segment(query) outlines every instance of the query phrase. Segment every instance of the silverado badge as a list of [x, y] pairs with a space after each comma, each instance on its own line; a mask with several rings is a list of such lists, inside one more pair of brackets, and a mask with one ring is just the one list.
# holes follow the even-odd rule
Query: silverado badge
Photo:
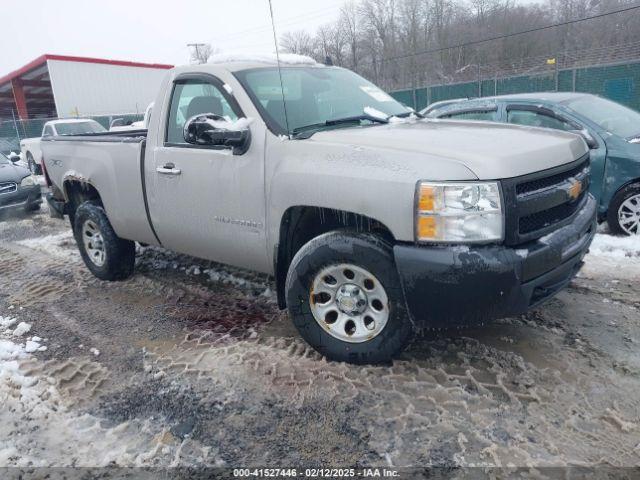
[[583, 185], [581, 180], [572, 180], [571, 185], [568, 191], [569, 196], [571, 200], [575, 200], [578, 198], [582, 191]]

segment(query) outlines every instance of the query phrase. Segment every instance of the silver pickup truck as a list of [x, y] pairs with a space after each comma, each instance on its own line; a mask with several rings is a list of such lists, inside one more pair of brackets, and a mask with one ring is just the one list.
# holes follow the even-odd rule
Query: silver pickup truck
[[581, 137], [572, 133], [478, 122], [424, 120], [365, 79], [346, 69], [317, 64], [310, 60], [285, 58], [281, 65], [264, 58], [256, 60], [230, 60], [173, 69], [167, 74], [156, 100], [148, 130], [42, 139], [45, 173], [52, 190], [48, 200], [53, 212], [69, 215], [78, 246], [87, 267], [102, 280], [122, 280], [133, 274], [135, 242], [156, 245], [195, 256], [274, 275], [280, 308], [287, 309], [298, 331], [310, 345], [331, 359], [360, 363], [386, 362], [404, 348], [418, 329], [456, 327], [521, 313], [553, 296], [576, 275], [595, 232], [595, 202], [587, 192], [589, 177], [589, 150]]

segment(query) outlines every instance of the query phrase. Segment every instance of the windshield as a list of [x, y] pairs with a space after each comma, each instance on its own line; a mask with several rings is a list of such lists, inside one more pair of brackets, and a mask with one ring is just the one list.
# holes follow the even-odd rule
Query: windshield
[[98, 123], [94, 121], [89, 121], [85, 122], [62, 123], [56, 124], [56, 130], [59, 135], [75, 135], [91, 133], [97, 133], [106, 132], [106, 129]]
[[10, 160], [4, 155], [5, 154], [0, 153], [0, 165], [7, 164], [11, 164]]
[[[411, 110], [399, 103], [386, 93], [368, 81], [348, 70], [335, 67], [296, 67], [282, 68], [282, 91], [280, 85], [280, 77], [277, 67], [247, 70], [236, 72], [236, 76], [250, 95], [270, 129], [277, 134], [287, 134], [306, 126], [322, 124], [329, 121], [365, 115], [369, 112], [376, 111], [387, 116], [410, 114]], [[283, 90], [286, 102], [283, 109], [282, 95]], [[288, 131], [284, 113], [286, 108]]]
[[640, 113], [615, 102], [594, 96], [587, 96], [564, 102], [564, 105], [590, 120], [605, 130], [611, 133], [627, 139], [640, 136]]

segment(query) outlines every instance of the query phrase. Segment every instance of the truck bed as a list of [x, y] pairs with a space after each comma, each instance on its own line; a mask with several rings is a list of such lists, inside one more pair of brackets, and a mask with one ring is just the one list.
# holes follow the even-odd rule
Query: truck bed
[[139, 130], [130, 130], [118, 132], [104, 132], [73, 135], [56, 136], [44, 138], [41, 140], [47, 142], [70, 141], [97, 142], [116, 142], [120, 143], [125, 142], [132, 142], [137, 143], [147, 138], [147, 129], [141, 129]]
[[99, 192], [106, 212], [117, 235], [126, 239], [132, 239], [152, 244], [158, 244], [149, 221], [145, 188], [145, 166], [146, 130], [96, 133], [69, 136], [56, 136], [47, 138], [42, 141], [43, 158], [49, 176], [53, 184], [63, 192], [67, 192], [66, 183], [73, 182], [92, 185]]

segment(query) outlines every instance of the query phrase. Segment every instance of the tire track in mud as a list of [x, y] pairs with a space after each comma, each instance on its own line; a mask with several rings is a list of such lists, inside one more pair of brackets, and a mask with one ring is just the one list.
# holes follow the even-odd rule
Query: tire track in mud
[[[419, 341], [401, 359], [388, 366], [358, 367], [325, 361], [301, 340], [270, 299], [256, 293], [269, 285], [251, 276], [243, 286], [240, 271], [230, 270], [220, 277], [236, 279], [228, 282], [203, 283], [199, 277], [187, 277], [168, 262], [190, 265], [191, 258], [162, 253], [165, 268], [151, 269], [143, 251], [142, 266], [134, 277], [124, 282], [105, 283], [91, 277], [80, 262], [11, 244], [0, 248], [0, 261], [10, 265], [9, 279], [0, 292], [18, 305], [55, 305], [70, 293], [94, 294], [98, 291], [126, 300], [147, 298], [153, 316], [176, 325], [182, 339], [141, 334], [130, 340], [145, 348], [141, 375], [118, 379], [102, 361], [79, 356], [24, 364], [28, 376], [50, 379], [69, 405], [86, 408], [100, 402], [102, 410], [126, 426], [148, 422], [154, 410], [148, 408], [148, 399], [157, 396], [167, 403], [156, 410], [170, 420], [167, 429], [152, 426], [162, 451], [165, 439], [175, 448], [185, 440], [184, 432], [193, 432], [188, 458], [196, 458], [201, 448], [216, 445], [214, 457], [229, 462], [281, 461], [309, 458], [321, 451], [324, 460], [372, 464], [457, 466], [466, 464], [515, 465], [555, 465], [607, 463], [613, 465], [639, 465], [640, 399], [627, 393], [639, 384], [633, 376], [618, 376], [603, 362], [603, 354], [566, 317], [572, 315], [569, 300], [579, 302], [585, 293], [578, 289], [543, 308], [495, 328], [525, 330], [544, 361], [526, 361], [524, 342], [490, 339], [479, 330], [466, 337], [441, 336]], [[264, 453], [269, 442], [279, 445], [269, 454]], [[124, 408], [133, 406], [130, 417], [121, 417]], [[267, 431], [271, 438], [259, 439], [258, 431]], [[331, 444], [338, 445], [342, 452], [331, 451]]]
[[[296, 338], [259, 337], [228, 344], [192, 332], [179, 344], [167, 349], [157, 347], [149, 350], [144, 364], [157, 375], [191, 380], [195, 384], [213, 385], [223, 391], [251, 391], [250, 398], [258, 404], [260, 399], [273, 397], [301, 408], [306, 404], [368, 405], [365, 425], [371, 448], [383, 458], [383, 451], [395, 465], [419, 465], [419, 459], [425, 459], [425, 450], [436, 449], [444, 465], [463, 463], [506, 465], [586, 463], [606, 463], [614, 465], [637, 465], [640, 461], [636, 435], [622, 431], [604, 417], [600, 406], [591, 403], [579, 388], [593, 385], [573, 385], [564, 380], [558, 371], [536, 368], [516, 354], [492, 349], [472, 338], [459, 338], [428, 342], [429, 351], [386, 367], [355, 367], [325, 361]], [[632, 399], [624, 409], [627, 413], [639, 411], [640, 403]], [[452, 435], [460, 436], [460, 441], [448, 442]], [[608, 398], [606, 394], [597, 402], [604, 405]], [[625, 396], [618, 387], [613, 396]]]

